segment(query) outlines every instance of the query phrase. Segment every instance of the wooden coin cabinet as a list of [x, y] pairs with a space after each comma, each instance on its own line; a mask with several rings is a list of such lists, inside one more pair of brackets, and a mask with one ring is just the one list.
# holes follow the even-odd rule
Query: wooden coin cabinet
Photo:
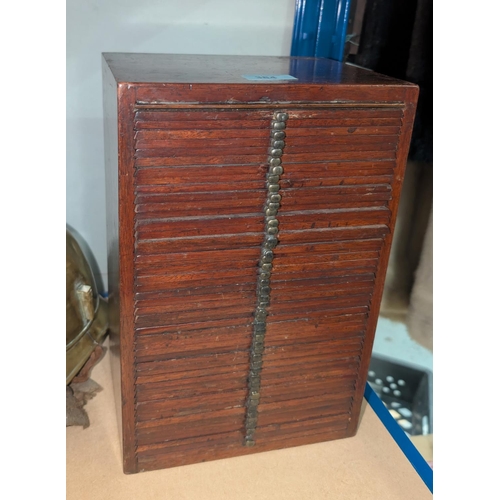
[[352, 436], [356, 433], [408, 149], [418, 91], [416, 86], [326, 59], [271, 57], [196, 56], [147, 54], [104, 54], [103, 61], [111, 350], [123, 444], [124, 471], [132, 473]]

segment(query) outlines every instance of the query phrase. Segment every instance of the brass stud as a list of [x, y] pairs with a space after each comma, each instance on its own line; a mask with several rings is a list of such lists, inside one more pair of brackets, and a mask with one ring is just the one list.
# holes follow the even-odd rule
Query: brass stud
[[269, 153], [272, 157], [281, 157], [283, 153], [284, 152], [280, 149], [271, 149], [270, 148]]
[[264, 243], [264, 247], [267, 248], [271, 249], [275, 248], [278, 242], [277, 237], [273, 235], [267, 235]]
[[270, 202], [267, 204], [268, 208], [274, 209], [278, 209], [280, 205], [281, 204], [277, 203]]

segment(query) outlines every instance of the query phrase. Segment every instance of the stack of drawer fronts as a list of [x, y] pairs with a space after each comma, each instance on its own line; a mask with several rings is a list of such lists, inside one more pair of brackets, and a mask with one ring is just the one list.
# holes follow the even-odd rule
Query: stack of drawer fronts
[[133, 138], [129, 145], [126, 187], [133, 216], [128, 235], [120, 235], [120, 245], [127, 239], [130, 277], [128, 294], [121, 288], [121, 329], [128, 328], [126, 341], [121, 331], [121, 375], [131, 383], [123, 427], [126, 472], [156, 469], [346, 437], [355, 433], [384, 277], [407, 146], [407, 103], [263, 102], [234, 103], [145, 102], [136, 98], [130, 101], [125, 129]]

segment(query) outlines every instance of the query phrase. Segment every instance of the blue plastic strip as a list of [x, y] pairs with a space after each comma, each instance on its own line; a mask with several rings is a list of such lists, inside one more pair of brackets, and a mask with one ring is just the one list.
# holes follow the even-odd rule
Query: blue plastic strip
[[336, 10], [337, 5], [341, 0], [322, 0], [321, 4], [316, 43], [316, 47], [314, 57], [320, 57], [333, 58], [333, 46], [337, 40], [336, 37], [335, 31], [337, 27]]
[[291, 52], [291, 56], [320, 57], [330, 58], [339, 61], [343, 60], [346, 35], [349, 16], [349, 11], [351, 0], [296, 0], [296, 8]]
[[294, 25], [294, 29], [292, 39], [291, 56], [314, 57], [316, 46], [316, 42], [318, 30], [318, 25], [320, 14], [320, 9], [322, 0], [296, 0], [296, 7]]
[[368, 383], [365, 387], [364, 397], [377, 415], [400, 448], [421, 478], [432, 494], [433, 491], [433, 471], [429, 465], [424, 459], [387, 409], [383, 403]]
[[351, 0], [339, 0], [337, 3], [337, 9], [335, 17], [336, 21], [332, 43], [332, 47], [331, 58], [338, 61], [343, 61], [348, 22], [349, 20], [349, 13]]

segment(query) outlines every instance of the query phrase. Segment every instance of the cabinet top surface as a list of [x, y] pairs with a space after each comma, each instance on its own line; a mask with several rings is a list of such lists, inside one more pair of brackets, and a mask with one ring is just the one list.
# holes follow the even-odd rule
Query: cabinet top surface
[[[372, 71], [328, 59], [292, 57], [248, 56], [188, 55], [128, 53], [104, 53], [103, 57], [118, 83], [135, 83], [140, 84], [173, 83], [244, 84], [269, 85], [285, 83], [295, 85], [328, 85], [413, 86], [413, 84], [381, 75]], [[295, 79], [283, 79], [283, 75], [289, 75]]]

